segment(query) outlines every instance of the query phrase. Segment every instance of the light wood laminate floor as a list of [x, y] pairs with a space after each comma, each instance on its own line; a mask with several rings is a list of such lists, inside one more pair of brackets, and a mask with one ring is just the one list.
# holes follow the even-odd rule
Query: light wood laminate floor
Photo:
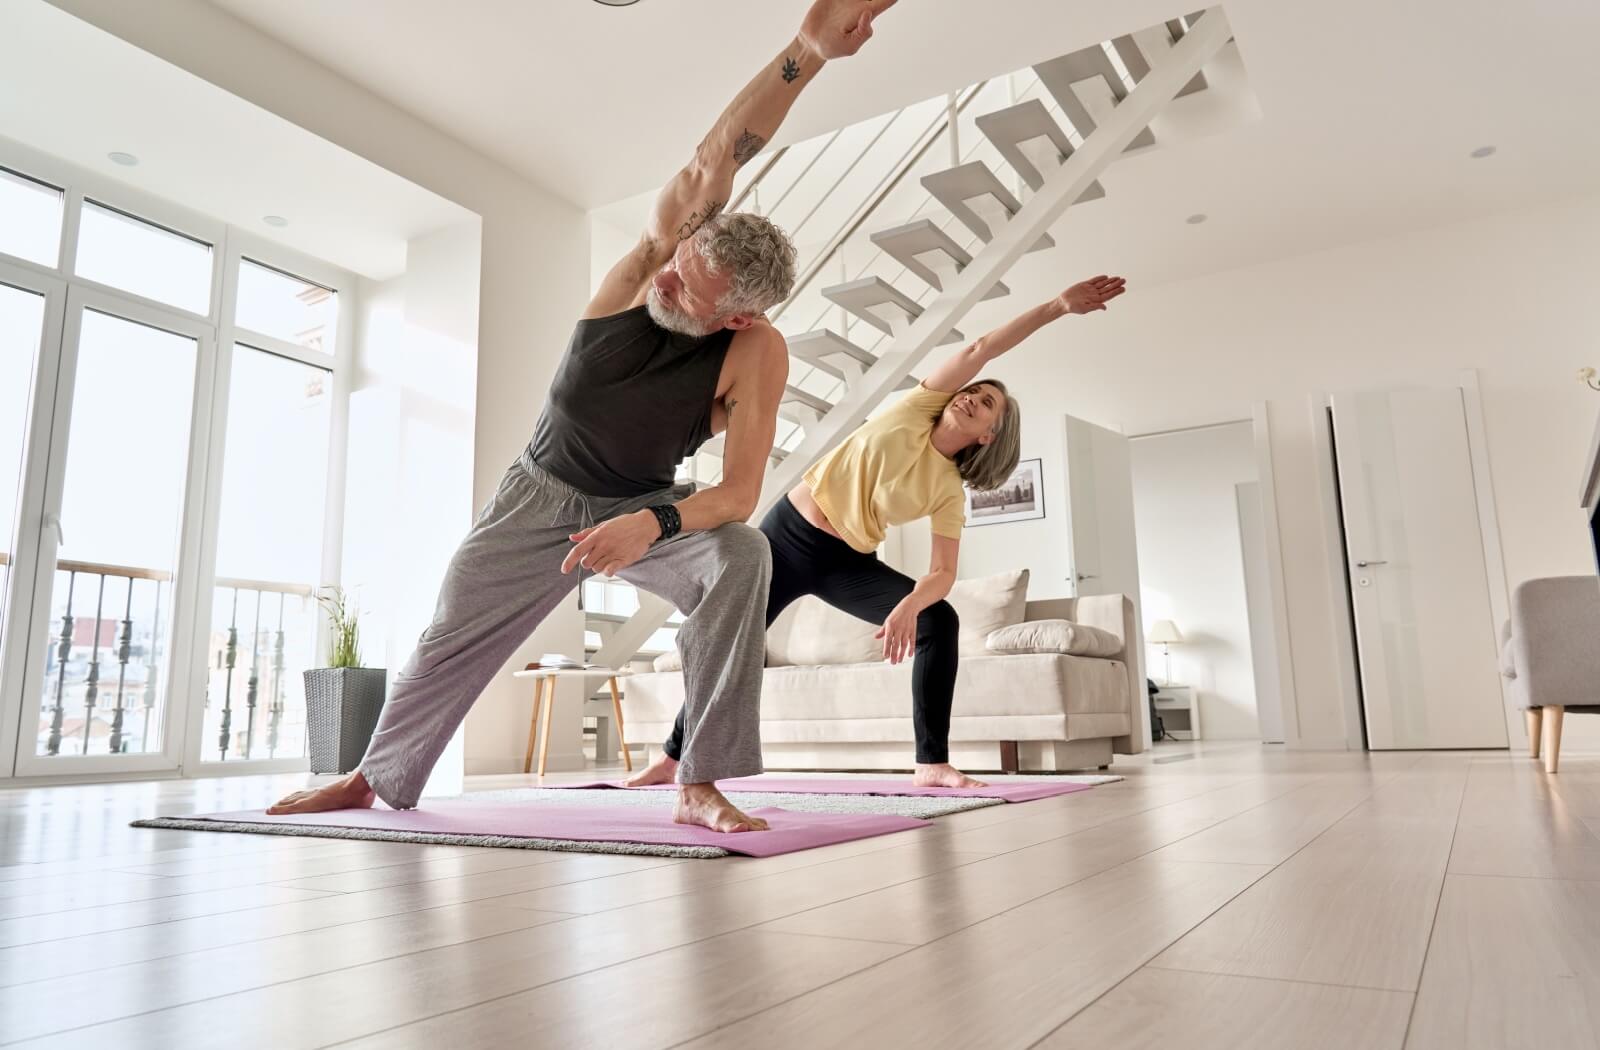
[[[1553, 778], [1522, 756], [1497, 753], [1318, 754], [1247, 745], [1175, 745], [1115, 765], [1127, 780], [1070, 796], [955, 814], [918, 831], [763, 860], [695, 861], [130, 829], [139, 815], [262, 806], [305, 778], [149, 782], [0, 790], [0, 1044], [34, 1047], [289, 1048], [310, 1047], [804, 1048], [1263, 1048], [1411, 1048], [1427, 1050], [1600, 1048], [1600, 758], [1573, 753]], [[473, 778], [470, 790], [533, 784], [533, 777]]]

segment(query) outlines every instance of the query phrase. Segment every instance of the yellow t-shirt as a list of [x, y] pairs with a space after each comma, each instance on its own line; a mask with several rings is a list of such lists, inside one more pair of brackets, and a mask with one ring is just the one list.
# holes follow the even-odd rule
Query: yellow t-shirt
[[881, 545], [888, 527], [931, 516], [933, 534], [959, 539], [965, 523], [965, 498], [962, 480], [955, 463], [934, 448], [930, 438], [939, 414], [955, 395], [928, 389], [920, 384], [897, 403], [855, 431], [809, 470], [804, 478], [820, 507], [843, 539], [854, 549], [869, 554]]

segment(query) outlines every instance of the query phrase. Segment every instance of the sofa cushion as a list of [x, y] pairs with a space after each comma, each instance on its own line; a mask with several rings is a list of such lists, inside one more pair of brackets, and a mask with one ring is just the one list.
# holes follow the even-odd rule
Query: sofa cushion
[[1024, 622], [1029, 571], [1025, 569], [973, 579], [957, 581], [946, 599], [954, 608], [960, 621], [959, 653], [962, 657], [988, 655], [987, 642], [989, 635], [997, 630]]
[[[1122, 716], [1112, 733], [1127, 732], [1130, 699], [1125, 666], [1120, 661], [1047, 654], [1004, 656], [990, 654], [960, 661], [953, 714], [956, 719], [1048, 715], [1072, 717], [1099, 714]], [[912, 730], [912, 669], [909, 661], [895, 666], [879, 661], [867, 664], [770, 668], [764, 672], [760, 707], [763, 723], [773, 720], [838, 724], [841, 734], [854, 722], [894, 722], [908, 737]], [[625, 710], [630, 736], [637, 725], [645, 737], [665, 731], [685, 698], [682, 674], [637, 674], [628, 680]]]
[[794, 602], [779, 617], [767, 632], [767, 665], [775, 667], [866, 663], [882, 658], [882, 643], [873, 637], [880, 625], [864, 621], [836, 609], [814, 596], [807, 595]]
[[653, 667], [656, 672], [670, 672], [682, 670], [682, 662], [680, 653], [675, 648], [657, 656], [653, 662]]
[[1108, 631], [1059, 618], [1024, 622], [992, 632], [986, 640], [989, 652], [1004, 654], [1041, 653], [1060, 653], [1084, 657], [1109, 658], [1119, 655], [1122, 649], [1121, 639]]

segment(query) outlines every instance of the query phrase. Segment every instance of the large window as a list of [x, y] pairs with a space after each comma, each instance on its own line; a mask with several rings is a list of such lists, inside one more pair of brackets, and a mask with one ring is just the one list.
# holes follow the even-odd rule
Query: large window
[[332, 372], [239, 343], [233, 348], [215, 590], [211, 617], [208, 700], [202, 752], [208, 760], [294, 756], [305, 754], [305, 708], [302, 671], [315, 665], [317, 616], [315, 592], [322, 579], [324, 528], [332, 396]]
[[0, 776], [202, 767], [291, 768], [307, 753], [302, 671], [317, 664], [320, 617], [315, 594], [338, 578], [333, 452], [342, 446], [341, 307], [348, 308], [349, 276], [167, 204], [107, 185], [78, 185], [94, 176], [0, 168], [0, 660], [0, 692], [18, 736], [0, 742]]
[[85, 199], [81, 207], [81, 222], [77, 251], [77, 274], [90, 280], [201, 315], [208, 315], [212, 288], [212, 247], [203, 241]]
[[168, 660], [190, 438], [190, 418], [199, 353], [196, 339], [86, 307], [78, 317], [76, 376], [68, 409], [71, 413], [49, 615], [52, 631], [45, 644], [35, 754], [42, 756], [157, 752], [170, 682]]
[[62, 223], [64, 194], [62, 190], [0, 167], [0, 252], [46, 267], [55, 267], [58, 260]]

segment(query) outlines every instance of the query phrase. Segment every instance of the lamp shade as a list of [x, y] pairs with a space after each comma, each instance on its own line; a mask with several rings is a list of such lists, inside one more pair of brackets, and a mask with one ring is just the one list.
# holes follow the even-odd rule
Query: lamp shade
[[1158, 620], [1152, 626], [1146, 640], [1151, 643], [1178, 643], [1184, 640], [1181, 633], [1173, 621], [1169, 620]]

